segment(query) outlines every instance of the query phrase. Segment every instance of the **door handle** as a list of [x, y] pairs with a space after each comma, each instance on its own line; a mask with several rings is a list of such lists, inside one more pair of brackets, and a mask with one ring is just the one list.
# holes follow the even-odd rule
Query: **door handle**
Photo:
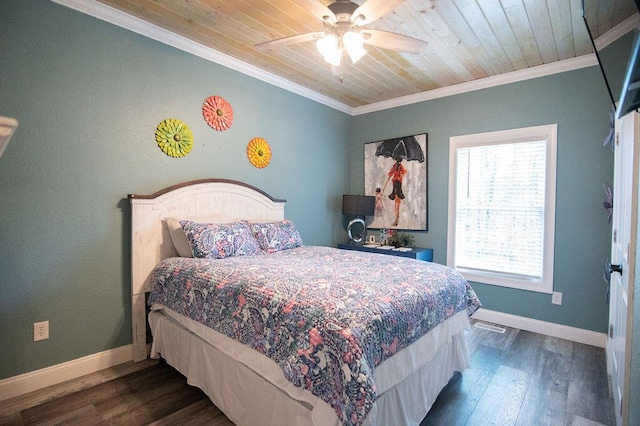
[[609, 273], [617, 272], [622, 275], [623, 271], [622, 265], [616, 265], [610, 264], [609, 267]]

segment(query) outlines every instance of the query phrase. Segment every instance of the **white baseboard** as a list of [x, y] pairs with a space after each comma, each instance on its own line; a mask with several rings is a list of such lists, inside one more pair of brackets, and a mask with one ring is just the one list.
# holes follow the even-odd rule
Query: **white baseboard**
[[133, 360], [133, 350], [132, 345], [127, 345], [121, 347], [105, 351], [42, 369], [1, 380], [0, 381], [0, 401], [19, 396], [37, 390], [109, 368]]
[[[24, 374], [0, 380], [0, 402], [11, 398], [99, 371], [133, 360], [133, 349], [131, 344], [113, 349]], [[602, 348], [606, 347], [607, 338], [606, 334], [528, 318], [480, 308], [473, 316], [474, 319], [520, 329]]]
[[499, 312], [480, 308], [471, 318], [486, 322], [493, 323], [532, 332], [598, 347], [605, 348], [607, 341], [607, 334], [553, 323]]

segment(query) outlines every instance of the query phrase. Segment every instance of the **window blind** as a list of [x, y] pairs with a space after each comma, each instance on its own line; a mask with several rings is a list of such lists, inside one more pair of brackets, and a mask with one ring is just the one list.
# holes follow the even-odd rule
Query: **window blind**
[[545, 224], [545, 179], [547, 140], [485, 145], [457, 148], [456, 226], [455, 262], [457, 268], [505, 275], [533, 281], [541, 281], [543, 273]]

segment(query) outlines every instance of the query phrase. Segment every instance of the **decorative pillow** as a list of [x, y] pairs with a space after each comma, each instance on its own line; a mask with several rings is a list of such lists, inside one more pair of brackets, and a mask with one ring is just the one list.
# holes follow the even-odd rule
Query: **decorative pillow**
[[189, 243], [193, 257], [219, 259], [232, 256], [242, 256], [264, 254], [255, 238], [254, 238], [247, 222], [243, 221], [227, 223], [199, 223], [187, 220], [181, 220], [180, 222]]
[[251, 223], [251, 230], [261, 249], [268, 253], [272, 253], [283, 250], [299, 247], [303, 245], [302, 239], [293, 222], [287, 218], [281, 221], [265, 223]]
[[[173, 244], [180, 257], [194, 257], [188, 240], [178, 218], [172, 217], [166, 217], [165, 222], [169, 231]], [[203, 223], [226, 223], [235, 221], [231, 217], [223, 215], [215, 215], [217, 216], [190, 217], [182, 219]]]

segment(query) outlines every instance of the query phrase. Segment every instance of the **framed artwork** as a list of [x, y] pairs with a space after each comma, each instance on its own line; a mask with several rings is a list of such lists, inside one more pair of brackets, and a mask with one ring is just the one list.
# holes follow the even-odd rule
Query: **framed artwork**
[[427, 133], [395, 138], [364, 144], [364, 151], [365, 195], [376, 196], [374, 217], [369, 219], [368, 228], [379, 229], [395, 229], [411, 231], [428, 231], [428, 216], [427, 193], [428, 184], [427, 167]]

